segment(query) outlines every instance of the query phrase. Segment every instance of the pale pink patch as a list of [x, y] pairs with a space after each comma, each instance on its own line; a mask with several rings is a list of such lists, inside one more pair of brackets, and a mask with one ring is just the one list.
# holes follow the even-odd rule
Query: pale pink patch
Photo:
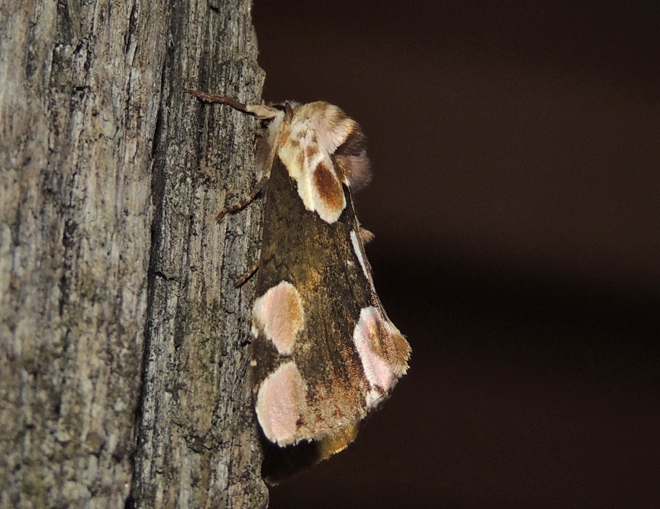
[[[360, 318], [354, 330], [354, 342], [362, 363], [363, 369], [366, 377], [372, 387], [377, 387], [386, 392], [393, 387], [395, 380], [395, 367], [390, 365], [382, 355], [381, 341], [387, 341], [388, 337], [380, 337], [392, 335], [387, 324], [383, 319], [379, 311], [374, 306], [361, 309]], [[377, 404], [373, 394], [368, 403]]]
[[256, 299], [253, 310], [253, 332], [262, 329], [267, 339], [271, 340], [280, 355], [289, 355], [293, 350], [298, 332], [304, 327], [304, 315], [300, 295], [296, 288], [290, 282], [283, 281], [274, 287], [269, 289], [264, 295]]
[[291, 361], [281, 365], [262, 382], [257, 395], [256, 410], [257, 417], [264, 434], [268, 440], [281, 446], [294, 444], [299, 421], [306, 411], [306, 389], [301, 375], [295, 363]]

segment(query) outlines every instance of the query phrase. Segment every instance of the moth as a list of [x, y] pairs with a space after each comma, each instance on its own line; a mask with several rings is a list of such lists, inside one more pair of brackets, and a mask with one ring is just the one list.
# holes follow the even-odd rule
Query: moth
[[[339, 108], [326, 102], [298, 103], [291, 101], [273, 105], [247, 105], [228, 98], [188, 90], [192, 94], [207, 102], [225, 104], [262, 120], [259, 146], [261, 177], [253, 191], [237, 203], [222, 210], [217, 219], [246, 207], [262, 190], [266, 191], [263, 232], [252, 318], [252, 354], [251, 369], [256, 416], [265, 438], [280, 449], [311, 441], [315, 446], [315, 461], [324, 459], [346, 447], [355, 438], [359, 422], [388, 396], [400, 377], [406, 373], [411, 349], [406, 340], [388, 318], [376, 293], [370, 266], [363, 246], [373, 235], [361, 227], [354, 210], [351, 192], [367, 183], [370, 177], [370, 166], [365, 147], [365, 137], [359, 125]], [[252, 271], [236, 282], [241, 285]]]

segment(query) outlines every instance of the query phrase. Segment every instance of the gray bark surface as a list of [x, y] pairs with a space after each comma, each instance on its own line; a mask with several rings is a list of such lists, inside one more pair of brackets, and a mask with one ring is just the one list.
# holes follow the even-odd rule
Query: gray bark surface
[[267, 503], [267, 492], [258, 472], [262, 458], [251, 408], [247, 371], [252, 281], [236, 291], [231, 284], [257, 257], [262, 200], [217, 224], [213, 219], [220, 208], [248, 191], [255, 180], [253, 165], [254, 120], [223, 108], [204, 105], [183, 91], [188, 88], [229, 95], [243, 101], [259, 101], [264, 75], [255, 62], [257, 50], [248, 1], [194, 1], [39, 0], [0, 3], [0, 507], [260, 507]]

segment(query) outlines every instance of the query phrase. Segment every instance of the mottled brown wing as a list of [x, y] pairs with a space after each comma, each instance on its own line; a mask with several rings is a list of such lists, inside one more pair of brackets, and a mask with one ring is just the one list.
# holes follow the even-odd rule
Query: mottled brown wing
[[253, 388], [258, 419], [267, 439], [282, 446], [344, 434], [384, 398], [407, 368], [410, 346], [387, 318], [373, 287], [369, 266], [364, 253], [349, 188], [344, 187], [347, 205], [338, 220], [330, 224], [305, 208], [293, 180], [281, 160], [275, 157], [267, 190], [264, 228], [253, 321]]

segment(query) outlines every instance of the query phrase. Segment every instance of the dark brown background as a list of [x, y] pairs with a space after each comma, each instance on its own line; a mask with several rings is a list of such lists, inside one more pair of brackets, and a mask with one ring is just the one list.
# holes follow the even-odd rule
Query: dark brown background
[[253, 10], [260, 46], [260, 63], [267, 73], [265, 99], [325, 100], [338, 104], [364, 126], [375, 171], [374, 183], [356, 197], [361, 221], [377, 235], [368, 249], [379, 292], [391, 317], [413, 345], [411, 369], [387, 404], [366, 423], [355, 444], [335, 458], [271, 492], [271, 507], [656, 507], [660, 502], [660, 349], [658, 345], [660, 300], [660, 9], [656, 3], [568, 1], [414, 2], [276, 2], [256, 0]]

